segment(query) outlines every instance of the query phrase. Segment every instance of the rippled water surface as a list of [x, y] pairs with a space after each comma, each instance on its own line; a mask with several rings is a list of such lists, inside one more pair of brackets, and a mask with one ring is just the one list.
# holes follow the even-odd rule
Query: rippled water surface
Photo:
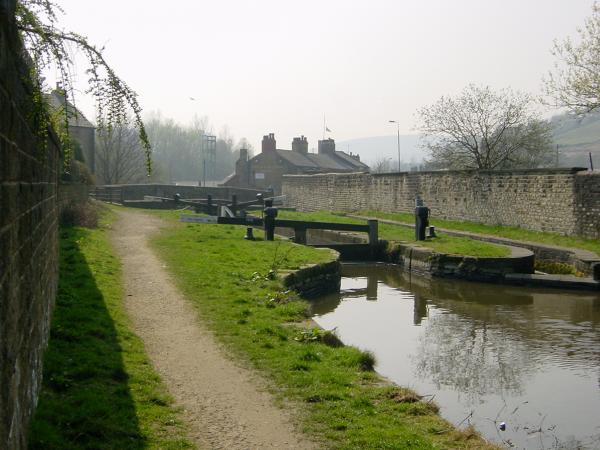
[[[341, 294], [322, 298], [313, 305], [314, 318], [325, 329], [335, 328], [344, 343], [372, 351], [377, 357], [377, 371], [400, 385], [411, 387], [422, 395], [434, 396], [443, 416], [456, 425], [473, 424], [486, 438], [519, 448], [535, 449], [566, 448], [600, 449], [600, 295], [595, 293], [576, 293], [554, 290], [536, 290], [524, 288], [410, 277], [393, 267], [344, 266]], [[506, 422], [506, 431], [499, 431], [500, 422]]]

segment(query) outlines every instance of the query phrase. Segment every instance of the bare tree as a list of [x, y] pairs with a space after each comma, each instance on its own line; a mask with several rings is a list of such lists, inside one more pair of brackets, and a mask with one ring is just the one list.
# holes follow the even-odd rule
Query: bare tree
[[384, 157], [378, 156], [375, 160], [371, 165], [370, 173], [388, 173], [393, 171], [392, 164], [392, 159], [389, 157]]
[[579, 37], [579, 42], [575, 44], [570, 38], [560, 41], [555, 41], [552, 53], [558, 59], [554, 72], [550, 72], [548, 78], [543, 81], [546, 93], [552, 97], [556, 106], [569, 108], [574, 113], [587, 113], [600, 107], [600, 6], [594, 2], [591, 17], [587, 18], [583, 27], [578, 29]]
[[139, 138], [136, 130], [124, 124], [109, 128], [105, 128], [98, 130], [96, 151], [97, 165], [97, 176], [103, 184], [119, 184], [140, 182], [146, 179], [145, 162], [144, 154], [141, 150]]
[[424, 147], [430, 151], [430, 161], [445, 168], [495, 169], [520, 167], [521, 168], [535, 167], [548, 163], [551, 154], [552, 144], [551, 128], [548, 123], [540, 119], [533, 109], [534, 101], [529, 95], [507, 89], [496, 92], [489, 87], [480, 87], [470, 84], [456, 98], [442, 97], [437, 102], [418, 111], [419, 129], [424, 134]]

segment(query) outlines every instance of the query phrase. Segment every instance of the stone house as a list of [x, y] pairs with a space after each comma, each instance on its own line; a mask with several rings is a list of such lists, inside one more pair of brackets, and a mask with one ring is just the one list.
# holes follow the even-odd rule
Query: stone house
[[261, 153], [249, 159], [247, 149], [240, 149], [240, 157], [236, 163], [235, 173], [229, 176], [222, 185], [227, 186], [243, 187], [259, 189], [272, 189], [277, 194], [281, 193], [283, 175], [292, 174], [343, 173], [360, 172], [369, 172], [369, 166], [360, 161], [359, 155], [335, 150], [335, 141], [331, 138], [318, 141], [318, 153], [309, 153], [307, 139], [303, 136], [294, 138], [292, 144], [292, 150], [277, 149], [274, 133], [263, 136]]
[[64, 92], [58, 87], [46, 96], [48, 103], [53, 110], [62, 112], [67, 107], [68, 117], [69, 134], [74, 142], [75, 152], [75, 159], [83, 162], [92, 174], [95, 174], [96, 169], [95, 152], [95, 133], [96, 129], [94, 125], [86, 119], [82, 112], [77, 109], [74, 105], [66, 100]]

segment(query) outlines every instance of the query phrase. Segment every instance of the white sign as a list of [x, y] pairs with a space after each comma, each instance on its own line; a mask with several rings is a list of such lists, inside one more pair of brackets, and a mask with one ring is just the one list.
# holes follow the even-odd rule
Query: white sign
[[259, 179], [264, 180], [265, 178], [265, 174], [263, 173], [255, 173], [255, 179]]
[[181, 215], [180, 217], [180, 221], [183, 222], [204, 223], [211, 223], [215, 224], [218, 223], [218, 217], [216, 216], [197, 216], [185, 215]]

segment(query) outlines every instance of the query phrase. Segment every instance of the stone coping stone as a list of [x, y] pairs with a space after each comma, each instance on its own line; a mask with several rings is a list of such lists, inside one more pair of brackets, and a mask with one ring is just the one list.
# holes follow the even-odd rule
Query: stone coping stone
[[510, 284], [524, 285], [534, 287], [560, 288], [565, 289], [595, 290], [600, 292], [600, 282], [591, 278], [582, 278], [569, 275], [539, 274], [524, 274], [512, 273], [505, 275], [505, 281]]

